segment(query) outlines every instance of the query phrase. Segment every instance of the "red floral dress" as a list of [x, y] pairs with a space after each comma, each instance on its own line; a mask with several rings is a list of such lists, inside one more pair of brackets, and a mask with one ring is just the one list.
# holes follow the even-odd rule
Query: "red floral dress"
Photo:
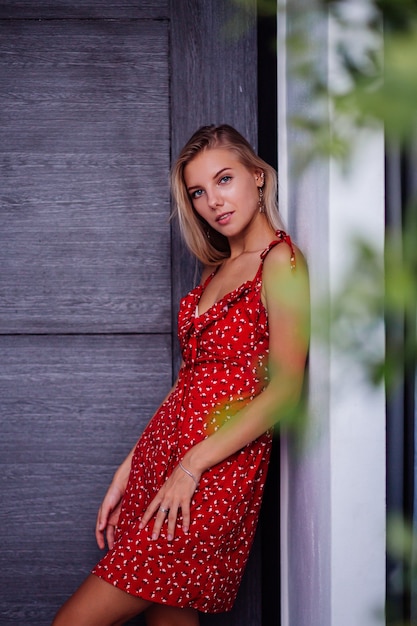
[[263, 260], [272, 247], [284, 241], [290, 246], [294, 264], [294, 254], [290, 238], [282, 231], [277, 231], [277, 237], [262, 254], [259, 268], [254, 279], [246, 282], [214, 304], [207, 312], [197, 316], [199, 298], [214, 274], [181, 300], [179, 315], [179, 337], [184, 362], [175, 388], [158, 410], [144, 431], [135, 450], [114, 546], [94, 568], [92, 573], [131, 594], [153, 602], [180, 607], [192, 607], [201, 611], [214, 613], [230, 610], [234, 602], [253, 539], [259, 514], [271, 448], [271, 431], [267, 432], [203, 474], [191, 504], [191, 522], [188, 535], [182, 531], [180, 514], [174, 541], [167, 542], [165, 522], [158, 540], [151, 540], [152, 520], [143, 530], [139, 530], [139, 522], [147, 506], [189, 448], [208, 436], [263, 391], [268, 382], [268, 328], [267, 313], [261, 301], [262, 272]]

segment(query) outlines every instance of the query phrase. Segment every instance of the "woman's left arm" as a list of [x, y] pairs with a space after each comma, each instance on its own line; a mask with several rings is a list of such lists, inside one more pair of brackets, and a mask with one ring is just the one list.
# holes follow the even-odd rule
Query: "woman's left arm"
[[[190, 502], [196, 487], [195, 480], [182, 469], [187, 469], [198, 482], [203, 472], [230, 456], [260, 436], [284, 416], [293, 411], [299, 401], [303, 382], [309, 338], [309, 284], [306, 264], [300, 252], [296, 255], [296, 269], [291, 269], [289, 248], [282, 243], [271, 250], [264, 262], [262, 296], [268, 315], [269, 341], [269, 369], [270, 381], [266, 389], [235, 416], [226, 422], [220, 429], [187, 451], [182, 460], [183, 468], [177, 467], [149, 506], [142, 520], [142, 526], [146, 525], [158, 507], [169, 508], [168, 521], [168, 537], [173, 538], [178, 508], [182, 508], [183, 530], [188, 531], [190, 520]], [[165, 518], [164, 510], [157, 514], [153, 529], [153, 536], [157, 538]]]
[[263, 300], [268, 313], [269, 341], [269, 369], [270, 381], [266, 389], [233, 418], [227, 421], [218, 431], [189, 450], [184, 457], [183, 462], [191, 471], [199, 475], [208, 468], [223, 460], [261, 435], [283, 417], [292, 412], [299, 402], [303, 383], [309, 339], [310, 316], [309, 311], [309, 286], [307, 266], [301, 253], [297, 252], [297, 264], [295, 269], [291, 270], [289, 249], [283, 243], [271, 250], [264, 262], [263, 275]]

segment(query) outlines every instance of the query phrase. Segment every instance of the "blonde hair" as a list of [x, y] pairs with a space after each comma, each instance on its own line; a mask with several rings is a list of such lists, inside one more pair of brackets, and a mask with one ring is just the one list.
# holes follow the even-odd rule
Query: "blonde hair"
[[227, 238], [209, 226], [207, 222], [196, 213], [184, 181], [184, 169], [200, 152], [208, 149], [221, 148], [233, 151], [237, 155], [240, 162], [249, 169], [258, 169], [265, 173], [264, 194], [265, 217], [273, 230], [284, 229], [279, 215], [277, 201], [277, 175], [275, 170], [256, 154], [248, 142], [239, 132], [229, 125], [217, 125], [203, 126], [196, 131], [182, 149], [172, 169], [171, 178], [171, 187], [175, 203], [174, 212], [178, 219], [181, 232], [186, 244], [191, 251], [204, 265], [218, 265], [231, 254]]

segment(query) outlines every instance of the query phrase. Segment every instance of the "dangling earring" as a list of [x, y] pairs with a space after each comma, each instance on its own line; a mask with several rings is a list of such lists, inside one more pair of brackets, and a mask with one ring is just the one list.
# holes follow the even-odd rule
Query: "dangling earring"
[[258, 189], [259, 195], [258, 205], [260, 214], [265, 212], [264, 195], [263, 191], [263, 187], [259, 187]]
[[263, 190], [264, 184], [264, 179], [265, 175], [264, 172], [261, 172], [260, 176], [262, 183], [262, 185], [258, 187], [259, 198], [258, 203], [259, 213], [265, 213], [264, 194]]

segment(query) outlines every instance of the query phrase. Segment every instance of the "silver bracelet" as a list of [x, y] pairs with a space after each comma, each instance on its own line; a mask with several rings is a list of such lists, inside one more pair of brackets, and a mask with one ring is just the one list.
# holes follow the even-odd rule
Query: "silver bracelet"
[[190, 471], [184, 467], [181, 461], [179, 461], [179, 466], [186, 474], [192, 478], [196, 485], [197, 487], [198, 485], [198, 481], [194, 474]]

